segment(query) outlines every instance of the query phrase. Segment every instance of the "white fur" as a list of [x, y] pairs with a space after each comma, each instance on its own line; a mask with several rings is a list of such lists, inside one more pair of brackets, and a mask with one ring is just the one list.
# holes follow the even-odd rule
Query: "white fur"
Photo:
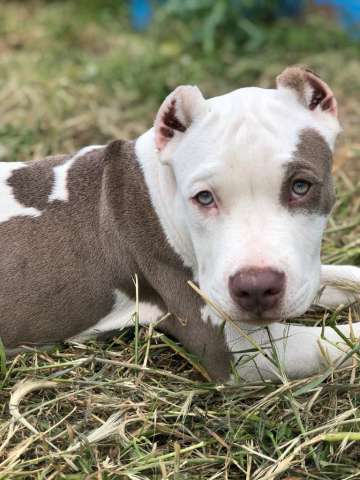
[[[280, 191], [283, 174], [283, 165], [290, 161], [299, 141], [299, 133], [306, 128], [322, 129], [307, 110], [278, 91], [249, 88], [207, 101], [209, 109], [188, 134], [173, 156], [173, 166], [179, 189], [178, 195], [185, 211], [196, 255], [200, 287], [234, 319], [241, 321], [248, 319], [247, 314], [234, 305], [229, 295], [228, 278], [240, 270], [248, 267], [257, 268], [268, 267], [285, 272], [287, 285], [282, 311], [278, 315], [284, 318], [295, 316], [302, 312], [305, 306], [309, 306], [319, 287], [320, 257], [320, 242], [326, 219], [318, 215], [294, 214], [280, 204]], [[186, 200], [197, 192], [204, 189], [214, 191], [222, 204], [218, 215], [206, 219]]]
[[[81, 339], [82, 340], [97, 334], [114, 330], [119, 330], [126, 327], [134, 325], [134, 319], [133, 315], [136, 311], [136, 305], [134, 301], [129, 298], [126, 294], [118, 290], [115, 290], [114, 295], [114, 304], [110, 313], [100, 320], [93, 326], [76, 336], [76, 339]], [[164, 314], [157, 306], [147, 302], [139, 302], [139, 325], [148, 325], [155, 322]]]
[[[340, 364], [350, 349], [331, 327], [309, 327], [298, 325], [275, 323], [268, 326], [267, 330], [263, 328], [254, 329], [242, 328], [252, 339], [251, 343], [234, 327], [227, 325], [225, 330], [228, 345], [234, 353], [237, 374], [242, 378], [252, 382], [260, 379], [284, 382], [288, 379], [302, 378], [320, 373], [330, 366], [334, 367]], [[360, 336], [360, 323], [355, 323], [353, 327], [355, 336], [354, 343]], [[342, 325], [338, 327], [345, 336], [350, 337], [350, 330], [348, 325]], [[259, 346], [263, 351], [256, 350]], [[267, 353], [268, 359], [262, 352]], [[274, 365], [271, 360], [275, 361]]]
[[41, 215], [41, 211], [32, 207], [26, 207], [16, 200], [11, 187], [8, 183], [8, 180], [12, 175], [15, 170], [26, 167], [26, 164], [17, 162], [8, 163], [6, 162], [0, 162], [0, 222], [5, 222], [14, 217], [21, 216], [28, 216], [37, 217]]
[[[203, 291], [237, 321], [245, 321], [249, 318], [231, 299], [228, 288], [228, 278], [242, 268], [269, 267], [285, 272], [287, 287], [280, 317], [287, 318], [300, 314], [310, 305], [320, 286], [320, 244], [326, 218], [317, 214], [311, 215], [291, 212], [280, 203], [280, 191], [284, 165], [293, 159], [301, 130], [311, 127], [324, 135], [332, 148], [339, 127], [322, 122], [298, 102], [286, 89], [270, 90], [255, 88], [245, 88], [203, 102], [202, 112], [198, 104], [193, 123], [181, 140], [176, 139], [176, 148], [168, 165], [161, 164], [161, 156], [155, 146], [153, 130], [148, 131], [137, 141], [136, 150], [149, 187], [153, 204], [172, 247], [192, 269]], [[201, 190], [212, 190], [220, 200], [221, 208], [216, 216], [205, 216], [188, 200]]]
[[54, 176], [54, 182], [51, 193], [49, 194], [48, 201], [51, 202], [58, 200], [60, 201], [67, 202], [69, 198], [69, 192], [67, 186], [67, 179], [68, 173], [70, 169], [73, 165], [77, 159], [92, 151], [104, 147], [100, 145], [91, 145], [83, 148], [79, 151], [69, 160], [63, 164], [57, 166], [53, 168]]
[[[346, 305], [360, 299], [360, 268], [353, 266], [322, 265], [321, 270], [321, 285], [323, 288], [318, 304], [327, 308], [335, 308], [341, 305]], [[348, 285], [349, 289], [345, 289]]]
[[186, 228], [186, 220], [183, 216], [183, 210], [178, 210], [174, 203], [176, 200], [175, 195], [176, 185], [174, 175], [171, 166], [160, 164], [156, 147], [155, 146], [154, 129], [151, 129], [138, 139], [135, 146], [135, 150], [144, 174], [146, 183], [151, 195], [152, 204], [157, 214], [164, 231], [170, 244], [183, 260], [185, 266], [190, 267], [196, 266], [196, 260], [193, 249], [190, 236]]

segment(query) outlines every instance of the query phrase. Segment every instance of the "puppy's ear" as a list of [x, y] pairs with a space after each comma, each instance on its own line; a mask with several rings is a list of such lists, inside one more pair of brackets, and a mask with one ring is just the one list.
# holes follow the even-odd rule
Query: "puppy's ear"
[[300, 103], [313, 112], [323, 112], [333, 116], [333, 117], [337, 117], [337, 102], [332, 91], [326, 83], [320, 79], [318, 75], [305, 66], [297, 65], [286, 68], [277, 78], [277, 85], [278, 89], [289, 89], [295, 93]]
[[162, 158], [166, 161], [174, 150], [194, 120], [202, 111], [204, 107], [205, 100], [199, 89], [195, 86], [179, 86], [165, 99], [159, 110], [154, 124], [155, 134], [155, 144], [160, 153]]

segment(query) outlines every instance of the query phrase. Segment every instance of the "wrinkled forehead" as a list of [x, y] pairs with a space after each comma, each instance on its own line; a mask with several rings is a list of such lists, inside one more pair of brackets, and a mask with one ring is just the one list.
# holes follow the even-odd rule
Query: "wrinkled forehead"
[[258, 173], [268, 174], [276, 168], [280, 169], [293, 161], [302, 160], [315, 163], [315, 167], [330, 159], [335, 137], [333, 132], [318, 124], [312, 115], [298, 104], [293, 96], [284, 91], [255, 88], [244, 88], [220, 97], [216, 97], [206, 101], [207, 107], [206, 111], [191, 128], [175, 155], [174, 162], [177, 173], [189, 180], [193, 177], [202, 174], [211, 176], [225, 169], [227, 174], [237, 174], [246, 168], [249, 175], [252, 170]]

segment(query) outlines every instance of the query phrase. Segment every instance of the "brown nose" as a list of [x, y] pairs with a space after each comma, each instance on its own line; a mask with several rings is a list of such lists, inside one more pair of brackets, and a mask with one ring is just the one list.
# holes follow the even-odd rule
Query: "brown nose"
[[268, 268], [261, 269], [255, 268], [250, 268], [239, 271], [229, 279], [229, 288], [231, 296], [235, 303], [245, 310], [259, 315], [264, 312], [278, 306], [284, 294], [285, 280], [285, 273]]

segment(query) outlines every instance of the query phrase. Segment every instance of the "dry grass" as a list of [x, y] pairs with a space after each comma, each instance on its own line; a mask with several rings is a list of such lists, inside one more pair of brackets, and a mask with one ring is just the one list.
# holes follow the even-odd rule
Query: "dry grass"
[[[358, 478], [359, 438], [358, 392], [360, 388], [356, 353], [353, 366], [302, 380], [276, 385], [270, 383], [244, 384], [235, 387], [211, 385], [196, 372], [189, 362], [170, 348], [166, 336], [143, 329], [136, 347], [132, 331], [126, 331], [106, 344], [68, 345], [49, 353], [22, 354], [7, 363], [0, 395], [3, 407], [0, 433], [2, 440], [0, 469], [2, 478], [162, 478], [245, 478], [253, 479], [282, 478], [283, 473], [309, 478]], [[308, 316], [307, 321], [321, 321], [323, 315], [318, 312]], [[337, 319], [347, 320], [348, 310], [337, 314]], [[135, 349], [139, 359], [135, 363]], [[351, 314], [358, 319], [354, 309]]]
[[[269, 383], [243, 384], [235, 387], [211, 385], [201, 374], [201, 367], [179, 347], [164, 336], [149, 329], [141, 329], [139, 337], [128, 329], [104, 344], [95, 343], [64, 345], [49, 352], [32, 352], [7, 360], [1, 354], [0, 423], [0, 478], [133, 479], [238, 479], [255, 480], [295, 478], [342, 480], [360, 478], [359, 415], [360, 396], [358, 354], [355, 347], [352, 367], [328, 371], [324, 375], [278, 385]], [[304, 62], [313, 65], [336, 88], [346, 131], [337, 159], [338, 200], [324, 243], [324, 261], [360, 265], [360, 185], [356, 176], [360, 155], [358, 129], [360, 106], [360, 72], [358, 49], [330, 50], [326, 52], [304, 53], [284, 52], [267, 61], [268, 52], [259, 52], [256, 57], [224, 52], [222, 63], [203, 61], [171, 40], [158, 43], [154, 35], [138, 36], [128, 30], [125, 21], [103, 12], [96, 23], [72, 2], [0, 2], [0, 156], [2, 160], [29, 159], [57, 152], [67, 152], [84, 145], [101, 143], [117, 137], [133, 137], [149, 126], [161, 98], [178, 83], [198, 82], [209, 96], [250, 82], [270, 86], [274, 77], [287, 63]], [[358, 320], [358, 306], [331, 315], [320, 310], [309, 312], [302, 320], [311, 323]]]

